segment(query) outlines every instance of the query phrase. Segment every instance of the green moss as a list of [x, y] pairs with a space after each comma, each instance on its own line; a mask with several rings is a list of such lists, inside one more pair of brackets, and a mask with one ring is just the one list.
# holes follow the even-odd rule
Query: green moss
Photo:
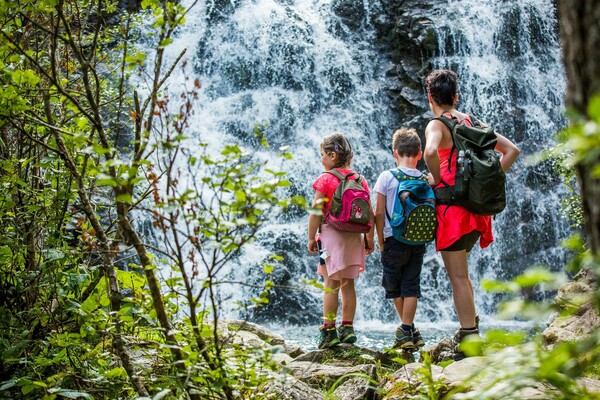
[[411, 397], [417, 394], [416, 386], [404, 381], [398, 381], [384, 394], [383, 400], [389, 399], [395, 397], [400, 398], [404, 398]]
[[376, 364], [376, 357], [366, 352], [359, 347], [351, 346], [347, 347], [338, 347], [330, 349], [326, 354], [324, 354], [320, 362], [324, 364], [333, 364], [343, 366], [352, 366], [362, 364]]
[[586, 377], [600, 380], [600, 346], [596, 346], [594, 350], [590, 352], [587, 362], [590, 363], [586, 367], [584, 371], [584, 376]]

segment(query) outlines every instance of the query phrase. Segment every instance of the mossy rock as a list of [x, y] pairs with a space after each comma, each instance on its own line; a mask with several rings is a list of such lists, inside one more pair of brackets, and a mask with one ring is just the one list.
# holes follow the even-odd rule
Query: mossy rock
[[341, 366], [354, 366], [364, 364], [373, 364], [395, 369], [400, 367], [402, 363], [394, 360], [399, 358], [409, 362], [414, 362], [414, 357], [412, 353], [404, 351], [394, 351], [382, 352], [349, 344], [342, 344], [329, 349], [318, 350], [306, 353], [296, 358], [295, 361], [308, 361], [316, 363]]

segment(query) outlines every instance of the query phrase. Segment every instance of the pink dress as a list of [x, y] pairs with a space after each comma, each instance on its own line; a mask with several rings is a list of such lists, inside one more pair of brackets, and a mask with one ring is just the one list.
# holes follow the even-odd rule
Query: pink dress
[[[332, 280], [349, 279], [357, 279], [360, 272], [364, 272], [365, 259], [363, 234], [359, 233], [338, 231], [327, 224], [321, 224], [318, 238], [321, 242], [321, 250], [329, 254], [325, 259], [327, 271], [319, 264], [317, 273], [325, 276], [325, 272]], [[331, 174], [327, 173], [322, 173], [313, 184], [313, 189], [317, 190], [324, 194], [326, 198], [331, 199], [339, 182], [337, 178]], [[353, 171], [350, 170], [335, 168], [345, 176]], [[330, 209], [330, 203], [328, 201], [324, 203], [324, 214]], [[369, 192], [368, 184], [363, 176], [363, 186]]]

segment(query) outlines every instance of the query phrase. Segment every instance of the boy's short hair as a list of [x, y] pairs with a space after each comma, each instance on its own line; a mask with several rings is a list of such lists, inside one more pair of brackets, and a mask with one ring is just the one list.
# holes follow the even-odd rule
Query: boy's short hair
[[415, 129], [409, 128], [411, 129], [402, 128], [396, 130], [393, 135], [392, 142], [392, 149], [397, 152], [398, 156], [414, 157], [418, 155], [421, 150], [421, 141]]
[[433, 71], [427, 76], [426, 81], [427, 91], [438, 105], [453, 105], [454, 98], [458, 90], [458, 77], [456, 73], [447, 69], [439, 69]]

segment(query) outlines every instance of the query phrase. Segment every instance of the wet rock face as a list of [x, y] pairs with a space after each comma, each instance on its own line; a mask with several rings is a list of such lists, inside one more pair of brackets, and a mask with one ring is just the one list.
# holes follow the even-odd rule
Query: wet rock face
[[337, 16], [350, 28], [355, 29], [359, 28], [363, 23], [366, 16], [365, 5], [362, 0], [334, 0], [332, 3], [332, 9]]
[[435, 54], [438, 46], [436, 34], [428, 15], [438, 2], [434, 1], [410, 0], [391, 0], [384, 7], [386, 14], [375, 23], [379, 33], [379, 40], [389, 55], [389, 63], [386, 68], [387, 92], [390, 99], [390, 108], [395, 111], [398, 124], [414, 128], [419, 132], [423, 132], [428, 120], [423, 116], [429, 109], [427, 102], [424, 80], [431, 67], [430, 60]]

